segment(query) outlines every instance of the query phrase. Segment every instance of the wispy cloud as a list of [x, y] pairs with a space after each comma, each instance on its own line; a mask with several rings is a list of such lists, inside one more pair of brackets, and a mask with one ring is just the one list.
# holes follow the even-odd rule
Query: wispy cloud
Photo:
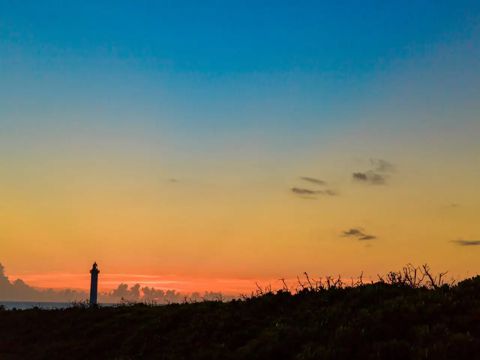
[[360, 229], [356, 228], [352, 228], [343, 232], [343, 236], [357, 236], [364, 235], [362, 231]]
[[304, 176], [299, 178], [302, 180], [313, 184], [320, 185], [326, 185], [328, 184], [324, 181], [320, 179], [312, 177], [311, 177]]
[[326, 188], [327, 182], [318, 178], [313, 177], [309, 176], [302, 176], [298, 178], [304, 182], [308, 182], [312, 186], [315, 188], [295, 187], [291, 187], [290, 191], [299, 197], [303, 199], [316, 199], [315, 195], [332, 196], [337, 196], [338, 194], [337, 192], [330, 189]]
[[386, 179], [383, 175], [373, 172], [375, 171], [369, 170], [371, 171], [363, 172], [355, 172], [352, 174], [353, 178], [355, 181], [367, 183], [375, 185], [382, 185], [386, 183]]
[[363, 231], [363, 229], [359, 228], [351, 228], [343, 232], [341, 236], [346, 237], [356, 238], [357, 240], [364, 241], [373, 240], [377, 238], [377, 237], [371, 234], [368, 234]]
[[374, 185], [382, 185], [386, 184], [387, 180], [388, 174], [394, 171], [394, 165], [387, 161], [382, 159], [370, 159], [371, 169], [364, 171], [353, 172], [352, 177], [356, 182]]
[[358, 239], [361, 240], [373, 240], [377, 238], [376, 236], [372, 235], [366, 235], [362, 236]]
[[393, 172], [395, 168], [393, 164], [385, 160], [381, 159], [375, 159], [373, 158], [369, 160], [372, 166], [373, 166], [375, 171], [382, 172]]
[[321, 191], [312, 190], [304, 188], [293, 187], [292, 189], [291, 187], [291, 191], [296, 194], [301, 195], [314, 195], [320, 193]]
[[452, 240], [452, 242], [459, 246], [480, 246], [480, 240], [467, 240], [459, 239], [457, 240]]
[[295, 194], [303, 197], [304, 196], [312, 196], [317, 195], [336, 196], [337, 194], [335, 191], [327, 189], [328, 190], [314, 190], [305, 188], [295, 187], [290, 188], [291, 192]]

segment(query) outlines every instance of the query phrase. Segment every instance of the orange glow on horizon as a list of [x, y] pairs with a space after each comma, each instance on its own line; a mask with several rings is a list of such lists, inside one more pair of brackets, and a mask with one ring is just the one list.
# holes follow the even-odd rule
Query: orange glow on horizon
[[[221, 292], [226, 295], [249, 294], [256, 289], [258, 283], [261, 287], [271, 285], [273, 289], [282, 287], [280, 279], [262, 279], [258, 281], [253, 279], [223, 278], [196, 278], [180, 277], [172, 275], [163, 276], [155, 275], [133, 274], [99, 274], [99, 292], [108, 292], [117, 288], [119, 284], [123, 283], [132, 286], [139, 283], [143, 287], [152, 287], [158, 290], [174, 290], [181, 293], [190, 294], [194, 292]], [[13, 274], [9, 275], [10, 281], [17, 279], [21, 279], [29, 285], [41, 289], [45, 289], [49, 288], [58, 290], [65, 289], [71, 289], [87, 291], [89, 286], [90, 278], [90, 274], [52, 273], [45, 273], [41, 274]], [[296, 279], [288, 279], [287, 282], [293, 286]]]

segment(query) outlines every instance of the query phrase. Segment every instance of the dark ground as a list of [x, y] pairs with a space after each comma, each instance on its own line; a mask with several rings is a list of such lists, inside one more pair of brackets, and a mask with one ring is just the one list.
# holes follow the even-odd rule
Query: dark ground
[[48, 310], [0, 311], [0, 359], [249, 359], [480, 359], [480, 276], [452, 286], [443, 286], [431, 289], [403, 284], [377, 283], [350, 288], [306, 289], [293, 295], [285, 291], [266, 293], [244, 300], [225, 303], [207, 302], [161, 306], [133, 305], [94, 309], [78, 307], [61, 310]]

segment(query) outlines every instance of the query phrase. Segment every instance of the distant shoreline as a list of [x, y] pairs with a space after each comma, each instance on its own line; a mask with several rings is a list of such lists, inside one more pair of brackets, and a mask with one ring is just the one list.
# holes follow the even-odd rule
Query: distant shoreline
[[[64, 309], [69, 308], [75, 306], [76, 302], [59, 302], [37, 301], [0, 301], [0, 306], [4, 306], [5, 310], [26, 310], [30, 309], [37, 308], [45, 310]], [[116, 304], [110, 303], [103, 303], [98, 306], [113, 306]]]

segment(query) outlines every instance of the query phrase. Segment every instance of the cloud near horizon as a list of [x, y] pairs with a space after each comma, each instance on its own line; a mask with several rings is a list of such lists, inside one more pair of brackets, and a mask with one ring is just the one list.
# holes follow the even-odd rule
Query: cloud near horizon
[[[166, 290], [158, 289], [151, 287], [141, 287], [140, 283], [135, 284], [130, 287], [124, 283], [120, 283], [115, 289], [109, 292], [100, 292], [98, 295], [99, 302], [104, 303], [135, 302], [152, 302], [160, 304], [177, 303], [185, 301], [218, 300], [227, 300], [235, 298], [231, 296], [226, 296], [219, 292], [215, 292], [205, 291], [203, 294], [199, 292], [194, 292], [190, 294], [182, 293], [172, 289]], [[0, 262], [0, 301], [20, 301], [75, 302], [86, 301], [88, 298], [88, 293], [82, 290], [64, 289], [60, 290], [35, 288], [27, 284], [21, 279], [10, 281], [5, 273], [5, 269]]]
[[11, 282], [5, 273], [5, 269], [0, 262], [0, 300], [9, 301], [54, 301], [69, 302], [85, 300], [87, 297], [87, 293], [83, 291], [68, 289], [61, 290], [45, 289], [39, 289], [32, 287], [24, 282], [23, 280], [19, 279], [12, 281]]

